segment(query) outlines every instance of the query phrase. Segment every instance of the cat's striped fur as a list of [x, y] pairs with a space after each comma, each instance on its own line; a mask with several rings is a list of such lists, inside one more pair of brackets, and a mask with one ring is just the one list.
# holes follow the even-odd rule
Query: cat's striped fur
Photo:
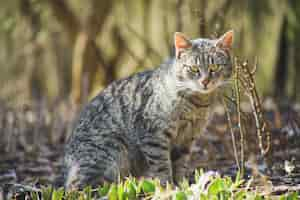
[[[182, 35], [177, 33], [175, 37], [176, 57], [154, 70], [143, 72], [115, 82], [110, 85], [89, 103], [82, 112], [66, 147], [64, 175], [66, 188], [80, 188], [87, 184], [95, 186], [104, 182], [112, 182], [124, 177], [131, 175], [139, 177], [144, 176], [157, 177], [163, 182], [170, 182], [177, 181], [185, 175], [189, 157], [189, 148], [193, 140], [205, 127], [211, 112], [211, 107], [214, 101], [216, 89], [228, 79], [231, 73], [231, 64], [228, 46], [228, 35], [232, 36], [232, 32], [225, 34], [220, 40], [211, 40], [205, 39], [189, 41]], [[212, 74], [208, 66], [213, 63], [221, 66], [221, 70]], [[199, 69], [194, 69], [196, 73], [188, 71], [190, 65], [196, 65]], [[200, 84], [204, 79], [209, 83], [204, 86]]]

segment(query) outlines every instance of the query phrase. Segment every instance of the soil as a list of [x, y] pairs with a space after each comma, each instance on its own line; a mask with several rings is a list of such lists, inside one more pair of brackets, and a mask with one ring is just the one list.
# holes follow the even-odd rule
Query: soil
[[[74, 120], [78, 114], [78, 110], [66, 103], [60, 103], [53, 105], [48, 105], [44, 102], [38, 102], [33, 105], [16, 108], [8, 108], [3, 103], [0, 107], [0, 188], [11, 184], [38, 185], [36, 184], [49, 185], [55, 181], [60, 170], [63, 152], [65, 143], [71, 132]], [[252, 185], [267, 194], [277, 194], [291, 190], [299, 190], [300, 182], [300, 105], [296, 104], [288, 104], [279, 106], [270, 98], [265, 98], [263, 105], [264, 115], [268, 125], [267, 129], [271, 134], [271, 150], [263, 157], [260, 152], [259, 143], [254, 119], [252, 115], [250, 106], [246, 103], [242, 105], [243, 114], [242, 121], [246, 131], [244, 137], [245, 139], [243, 147], [245, 152], [244, 159], [245, 163], [244, 179], [254, 178]], [[216, 171], [222, 175], [227, 175], [235, 177], [238, 169], [233, 149], [232, 140], [232, 136], [228, 125], [225, 110], [221, 105], [215, 107], [215, 114], [208, 127], [205, 133], [201, 134], [192, 148], [193, 152], [191, 169], [198, 168], [204, 169], [205, 171], [212, 170]], [[237, 146], [238, 155], [240, 161], [240, 137], [239, 130], [237, 126], [237, 118], [234, 107], [230, 106], [231, 118], [233, 122], [233, 130]], [[261, 141], [266, 145], [266, 138], [264, 134]]]

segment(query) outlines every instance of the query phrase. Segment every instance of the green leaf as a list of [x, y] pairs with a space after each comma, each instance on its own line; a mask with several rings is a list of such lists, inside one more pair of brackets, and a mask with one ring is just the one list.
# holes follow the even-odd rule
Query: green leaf
[[50, 187], [45, 187], [47, 188], [43, 188], [42, 193], [42, 199], [45, 200], [51, 200], [52, 192], [52, 188]]
[[243, 190], [241, 190], [239, 191], [234, 194], [234, 199], [237, 200], [244, 200], [246, 196], [246, 192]]
[[101, 188], [101, 185], [98, 189], [98, 195], [101, 197], [106, 196], [108, 193], [110, 188], [109, 184], [104, 184]]
[[240, 178], [240, 172], [241, 174], [240, 170], [239, 170], [236, 175], [235, 182], [235, 184], [238, 184], [239, 183], [241, 179]]
[[190, 186], [188, 180], [185, 178], [179, 183], [179, 187], [184, 190], [187, 190]]
[[116, 185], [114, 184], [112, 184], [108, 193], [108, 199], [111, 200], [118, 200], [118, 189]]
[[77, 200], [85, 200], [85, 194], [81, 192], [80, 194], [79, 192], [79, 196]]
[[286, 199], [289, 200], [298, 200], [299, 199], [298, 196], [299, 196], [298, 192], [294, 192], [289, 194], [288, 195]]
[[128, 200], [129, 199], [136, 199], [137, 195], [136, 188], [136, 186], [131, 180], [128, 184], [126, 189], [127, 189]]
[[87, 200], [91, 200], [92, 199], [92, 195], [91, 190], [92, 189], [91, 186], [87, 186], [84, 190], [85, 195], [86, 195], [85, 199]]
[[143, 181], [141, 186], [144, 193], [154, 193], [155, 191], [155, 187], [154, 183], [148, 180], [143, 180]]
[[206, 195], [202, 193], [200, 193], [200, 195], [199, 199], [202, 200], [208, 200], [208, 199], [207, 195]]
[[198, 182], [200, 178], [204, 173], [203, 169], [196, 169], [195, 172], [194, 179], [195, 177], [195, 182]]
[[227, 187], [227, 190], [232, 190], [236, 189], [237, 185], [236, 187], [234, 183], [233, 185], [232, 179], [229, 177], [224, 177], [223, 179], [225, 186], [226, 189]]
[[52, 200], [62, 200], [62, 199], [64, 195], [64, 189], [62, 188], [57, 189], [59, 190], [55, 190], [53, 191]]
[[80, 193], [77, 191], [72, 191], [70, 192], [69, 192], [66, 194], [66, 198], [64, 199], [71, 200], [78, 200], [80, 197]]
[[187, 196], [184, 192], [180, 191], [181, 192], [177, 192], [175, 198], [177, 200], [187, 200]]
[[252, 192], [247, 192], [246, 195], [246, 200], [262, 200], [264, 199], [260, 196], [259, 196], [256, 194]]
[[126, 192], [124, 190], [124, 185], [123, 184], [119, 184], [118, 187], [118, 199], [121, 200], [125, 200], [127, 195], [126, 196]]
[[211, 194], [216, 195], [221, 192], [224, 191], [225, 191], [226, 187], [225, 189], [225, 184], [224, 180], [220, 178], [216, 178], [210, 185], [208, 189], [208, 194]]
[[31, 192], [31, 194], [32, 200], [39, 200], [39, 197], [37, 192]]

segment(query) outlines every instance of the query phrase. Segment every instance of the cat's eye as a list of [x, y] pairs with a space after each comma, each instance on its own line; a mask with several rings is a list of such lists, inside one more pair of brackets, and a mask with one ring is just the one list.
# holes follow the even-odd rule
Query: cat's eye
[[215, 72], [220, 70], [220, 65], [215, 64], [211, 64], [210, 66], [209, 64], [209, 69], [211, 72]]
[[195, 65], [191, 65], [193, 66], [189, 66], [189, 70], [193, 73], [198, 73], [199, 71], [199, 67]]

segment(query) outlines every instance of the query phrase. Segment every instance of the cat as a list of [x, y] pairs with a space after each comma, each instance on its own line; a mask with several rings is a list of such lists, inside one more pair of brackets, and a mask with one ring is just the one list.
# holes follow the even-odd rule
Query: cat
[[113, 82], [89, 103], [82, 111], [66, 146], [63, 171], [64, 185], [67, 189], [80, 189], [87, 185], [95, 187], [106, 182], [115, 182], [122, 178], [129, 176], [142, 177], [158, 177], [162, 184], [178, 182], [187, 175], [190, 156], [190, 148], [193, 141], [205, 128], [211, 114], [213, 105], [219, 88], [227, 83], [232, 73], [231, 53], [233, 40], [233, 31], [229, 31], [217, 39], [207, 39], [203, 38], [192, 40], [188, 39], [183, 33], [175, 32], [174, 37], [175, 53], [174, 57], [156, 69], [135, 74], [127, 78]]

